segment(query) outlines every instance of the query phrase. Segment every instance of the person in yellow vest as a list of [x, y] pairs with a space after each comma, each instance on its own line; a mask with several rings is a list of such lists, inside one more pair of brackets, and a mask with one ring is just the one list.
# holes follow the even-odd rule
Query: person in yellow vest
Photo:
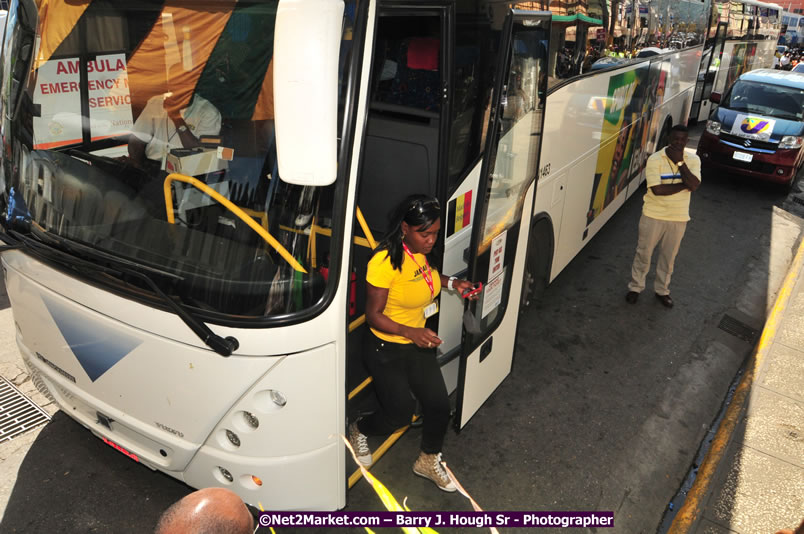
[[644, 198], [643, 210], [639, 225], [638, 243], [633, 263], [626, 301], [631, 304], [636, 303], [640, 293], [644, 290], [653, 252], [658, 244], [659, 250], [654, 287], [656, 297], [665, 307], [672, 308], [674, 303], [670, 295], [669, 286], [674, 267], [674, 262], [689, 219], [689, 206], [691, 195], [701, 184], [700, 159], [697, 155], [684, 153], [688, 138], [688, 128], [679, 124], [671, 129], [668, 146], [650, 156], [646, 164], [646, 181], [648, 190]]
[[[348, 425], [349, 441], [362, 465], [369, 465], [373, 461], [366, 435], [387, 435], [409, 424], [416, 407], [411, 392], [421, 405], [423, 418], [421, 452], [413, 467], [414, 473], [432, 481], [443, 491], [453, 492], [457, 489], [441, 465], [441, 453], [450, 413], [450, 405], [446, 389], [436, 357], [436, 348], [443, 342], [434, 331], [426, 327], [426, 320], [438, 311], [437, 297], [443, 286], [463, 294], [473, 291], [474, 283], [440, 274], [427, 260], [441, 231], [440, 206], [437, 199], [421, 195], [415, 195], [405, 200], [393, 213], [391, 229], [368, 264], [366, 318], [370, 330], [365, 348], [365, 361], [373, 380], [381, 410]], [[476, 293], [468, 298], [477, 299]]]

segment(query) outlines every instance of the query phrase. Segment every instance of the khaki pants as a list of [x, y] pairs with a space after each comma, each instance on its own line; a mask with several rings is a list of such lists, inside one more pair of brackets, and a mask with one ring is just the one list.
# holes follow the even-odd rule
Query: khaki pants
[[674, 266], [674, 262], [686, 229], [687, 222], [667, 221], [659, 220], [642, 215], [639, 224], [639, 234], [636, 252], [632, 267], [631, 280], [628, 286], [629, 290], [639, 293], [645, 289], [646, 277], [650, 267], [652, 254], [657, 245], [659, 245], [659, 253], [654, 284], [655, 292], [660, 295], [666, 295], [670, 293], [669, 286]]

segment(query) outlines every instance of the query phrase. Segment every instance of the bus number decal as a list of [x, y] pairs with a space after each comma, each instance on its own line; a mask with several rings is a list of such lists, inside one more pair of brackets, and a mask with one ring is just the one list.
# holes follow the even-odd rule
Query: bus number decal
[[552, 164], [548, 163], [547, 164], [543, 166], [540, 172], [540, 174], [541, 178], [545, 178], [550, 175], [551, 169], [551, 165]]

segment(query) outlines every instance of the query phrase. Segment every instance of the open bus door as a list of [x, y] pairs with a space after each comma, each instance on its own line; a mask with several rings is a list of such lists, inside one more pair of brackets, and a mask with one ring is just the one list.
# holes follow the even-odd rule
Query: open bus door
[[486, 140], [475, 220], [469, 252], [469, 279], [484, 284], [478, 301], [465, 301], [463, 340], [458, 380], [456, 427], [461, 429], [509, 373], [511, 369], [532, 211], [539, 165], [549, 63], [550, 13], [513, 11], [508, 12], [504, 25]]
[[704, 56], [701, 63], [690, 116], [695, 120], [700, 121], [708, 119], [711, 108], [711, 103], [709, 99], [713, 90], [716, 76], [720, 67], [727, 31], [728, 24], [723, 22], [718, 24], [715, 37], [709, 50], [704, 52]]

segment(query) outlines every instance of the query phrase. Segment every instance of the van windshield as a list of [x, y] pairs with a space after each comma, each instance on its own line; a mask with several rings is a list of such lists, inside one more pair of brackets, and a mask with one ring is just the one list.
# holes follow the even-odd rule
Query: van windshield
[[721, 106], [736, 111], [744, 111], [787, 120], [800, 121], [804, 118], [804, 90], [793, 88], [738, 80], [726, 96]]

